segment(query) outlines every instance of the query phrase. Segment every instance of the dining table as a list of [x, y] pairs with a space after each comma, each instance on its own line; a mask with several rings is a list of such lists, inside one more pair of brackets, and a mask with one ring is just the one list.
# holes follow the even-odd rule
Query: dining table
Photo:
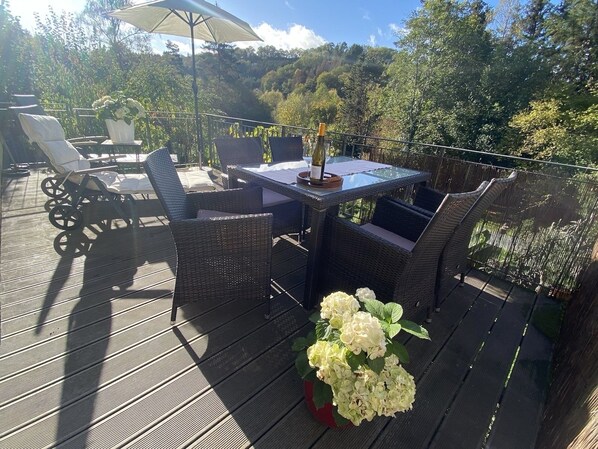
[[311, 209], [310, 231], [307, 240], [308, 255], [303, 303], [304, 308], [308, 310], [313, 309], [319, 302], [318, 283], [326, 214], [343, 203], [381, 194], [397, 189], [425, 183], [430, 179], [430, 173], [366, 160], [340, 156], [336, 156], [326, 159], [325, 171], [338, 178], [343, 178], [336, 187], [330, 188], [314, 185], [306, 181], [309, 164], [309, 157], [303, 160], [278, 163], [231, 165], [227, 168], [230, 188], [240, 187], [242, 182], [251, 183], [281, 194], [304, 204]]

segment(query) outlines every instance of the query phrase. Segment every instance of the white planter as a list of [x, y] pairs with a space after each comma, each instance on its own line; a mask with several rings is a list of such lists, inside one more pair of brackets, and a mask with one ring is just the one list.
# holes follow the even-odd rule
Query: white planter
[[134, 124], [133, 120], [129, 125], [123, 120], [114, 121], [116, 120], [107, 119], [105, 120], [109, 135], [113, 143], [118, 144], [129, 144], [134, 143]]

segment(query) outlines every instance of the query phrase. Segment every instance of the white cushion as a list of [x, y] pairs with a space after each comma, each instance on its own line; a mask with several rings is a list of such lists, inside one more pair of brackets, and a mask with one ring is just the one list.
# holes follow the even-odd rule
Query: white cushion
[[415, 246], [415, 242], [414, 242], [394, 233], [383, 228], [372, 224], [368, 223], [361, 226], [361, 228], [389, 242], [399, 246], [404, 249], [408, 251], [412, 251], [413, 247]]
[[104, 171], [102, 172], [94, 173], [93, 175], [101, 180], [105, 185], [107, 190], [112, 193], [121, 194], [150, 194], [155, 192], [147, 176], [143, 174], [128, 174], [124, 175], [111, 171]]
[[42, 149], [50, 161], [52, 165], [58, 172], [63, 173], [69, 171], [86, 169], [90, 168], [90, 162], [81, 155], [71, 143], [65, 140], [60, 140], [56, 141], [43, 141], [37, 142], [39, 147]]
[[215, 190], [215, 185], [207, 172], [196, 167], [194, 168], [176, 170], [185, 191], [192, 192], [212, 190]]
[[262, 188], [262, 195], [263, 207], [269, 207], [290, 202], [293, 201], [291, 198], [265, 188]]
[[79, 170], [90, 168], [90, 164], [77, 150], [71, 143], [65, 140], [65, 135], [62, 127], [56, 118], [49, 116], [26, 114], [20, 113], [19, 119], [23, 129], [29, 139], [37, 144], [47, 157], [55, 169], [60, 173], [66, 173], [70, 171]]
[[30, 140], [34, 142], [48, 141], [65, 140], [65, 136], [63, 128], [55, 117], [42, 115], [36, 115], [20, 113], [19, 118], [22, 128]]

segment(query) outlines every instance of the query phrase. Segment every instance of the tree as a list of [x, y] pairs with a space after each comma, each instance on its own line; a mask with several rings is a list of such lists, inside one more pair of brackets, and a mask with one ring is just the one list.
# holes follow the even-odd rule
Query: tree
[[520, 132], [521, 138], [518, 153], [522, 155], [536, 159], [573, 164], [598, 166], [598, 94], [598, 90], [594, 95], [594, 104], [586, 109], [574, 110], [556, 99], [533, 101], [528, 109], [515, 116], [511, 122], [511, 126]]
[[31, 61], [32, 57], [29, 45], [30, 35], [21, 28], [19, 21], [12, 16], [9, 10], [11, 4], [7, 1], [3, 0], [0, 3], [0, 62], [0, 101], [8, 101], [12, 93], [33, 92], [33, 87], [31, 69], [32, 65]]
[[391, 114], [396, 114], [395, 121], [400, 129], [387, 130], [393, 134], [403, 135], [408, 141], [419, 140], [434, 143], [475, 148], [483, 138], [488, 107], [487, 99], [481, 83], [488, 66], [492, 49], [490, 35], [487, 29], [487, 7], [480, 1], [425, 0], [421, 8], [407, 21], [407, 32], [396, 41], [400, 53], [389, 67], [389, 85], [385, 92]]
[[557, 76], [576, 93], [587, 93], [598, 80], [598, 0], [564, 0], [550, 17], [548, 27], [551, 43], [555, 51], [551, 57]]
[[107, 16], [107, 12], [132, 5], [131, 0], [87, 0], [84, 9], [80, 16], [80, 19], [89, 31], [89, 38], [92, 45], [97, 48], [107, 47], [117, 51], [124, 47], [132, 48], [141, 51], [150, 51], [150, 44], [149, 46], [150, 39], [149, 34], [137, 28], [127, 24], [119, 19]]

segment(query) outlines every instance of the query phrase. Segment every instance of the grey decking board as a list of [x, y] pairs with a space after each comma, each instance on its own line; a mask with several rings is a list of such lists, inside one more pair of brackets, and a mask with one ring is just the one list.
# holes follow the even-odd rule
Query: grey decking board
[[[423, 370], [428, 367], [431, 361], [437, 356], [438, 352], [446, 342], [448, 337], [458, 326], [460, 322], [466, 315], [469, 308], [480, 293], [479, 290], [474, 289], [469, 285], [454, 291], [448, 299], [458, 304], [445, 303], [439, 314], [433, 314], [432, 326], [424, 323], [424, 326], [430, 331], [430, 337], [435, 344], [430, 345], [428, 341], [419, 339], [414, 339], [410, 341], [408, 347], [410, 351], [417, 355], [407, 366], [408, 371], [415, 373], [419, 376], [423, 374]], [[481, 273], [475, 280], [485, 285], [490, 277]], [[437, 347], [436, 340], [442, 343]], [[440, 323], [435, 324], [436, 320]]]
[[[224, 428], [231, 430], [236, 426], [241, 426], [246, 434], [245, 425], [252, 428], [265, 426], [267, 428], [271, 425], [262, 414], [248, 416], [236, 412], [239, 408], [247, 405], [257, 394], [280, 376], [284, 376], [289, 380], [289, 371], [294, 370], [295, 355], [290, 350], [292, 339], [300, 333], [306, 332], [306, 324], [249, 363], [204, 394], [190, 403], [163, 422], [158, 423], [134, 443], [131, 447], [143, 448], [153, 444], [157, 447], [163, 447], [167, 441], [176, 442], [176, 446], [186, 444], [199, 438], [215, 427], [219, 427], [219, 433], [226, 432]], [[282, 399], [278, 397], [268, 397], [269, 407]], [[221, 425], [223, 419], [226, 424], [235, 423], [231, 426]]]
[[326, 430], [326, 428], [314, 420], [305, 404], [301, 394], [301, 389], [297, 388], [297, 395], [299, 402], [271, 428], [260, 438], [255, 441], [249, 446], [258, 449], [280, 449], [282, 441], [285, 449], [299, 449], [311, 447]]
[[[38, 344], [32, 343], [21, 350], [17, 349], [9, 353], [2, 360], [2, 365], [9, 365], [13, 369], [0, 367], [0, 372], [3, 378], [10, 372], [25, 370], [46, 360], [62, 356], [80, 348], [95, 344], [104, 340], [117, 338], [122, 339], [122, 334], [126, 332], [136, 332], [141, 325], [148, 323], [158, 330], [162, 328], [162, 322], [157, 321], [168, 312], [168, 301], [161, 292], [156, 300], [147, 302], [139, 308], [128, 310], [114, 316], [103, 312], [104, 317], [88, 325], [80, 327], [70, 333], [66, 328], [54, 338], [50, 337]], [[147, 315], [143, 314], [143, 307], [147, 307], [152, 312]], [[102, 306], [107, 309], [111, 309], [111, 303], [105, 302]], [[43, 355], [44, 360], [40, 360]]]
[[[48, 385], [48, 382], [57, 383], [62, 377], [63, 369], [62, 364], [63, 360], [56, 360], [52, 366], [42, 366], [40, 369], [33, 372], [28, 376], [19, 376], [12, 379], [12, 387], [9, 391], [25, 393], [34, 388], [40, 388], [44, 383]], [[153, 341], [157, 338], [163, 338], [168, 335], [167, 321], [165, 318], [169, 311], [168, 305], [164, 311], [156, 322], [158, 332], [153, 331], [154, 337], [145, 340], [149, 342]], [[130, 351], [131, 347], [127, 345], [126, 340], [123, 341], [122, 349], [114, 339], [111, 344], [111, 351], [104, 355], [103, 365], [111, 363], [110, 359], [115, 355], [119, 355], [121, 351]], [[97, 361], [91, 360], [87, 360], [80, 356], [75, 358], [81, 366], [70, 366], [77, 372], [82, 371], [78, 375], [85, 378], [85, 370], [93, 370]], [[216, 325], [221, 320], [225, 318], [229, 320], [237, 316], [224, 310], [216, 310], [211, 313], [210, 324]], [[232, 306], [237, 314], [255, 308], [257, 304], [245, 301], [242, 301], [238, 306], [230, 305], [223, 305], [224, 308]], [[136, 364], [130, 356], [123, 360], [129, 364], [129, 369], [133, 369]], [[92, 347], [84, 348], [85, 353], [92, 350], [91, 356], [94, 357]], [[99, 341], [95, 346], [103, 347], [104, 341]], [[149, 329], [143, 331], [142, 335], [148, 334]], [[35, 402], [39, 399], [37, 396], [31, 399]], [[72, 400], [73, 399], [63, 398], [63, 402]], [[106, 372], [107, 368], [105, 366], [103, 374], [107, 376]], [[173, 343], [165, 345], [167, 349]], [[77, 352], [74, 352], [71, 358], [76, 356]], [[182, 319], [179, 319], [179, 324], [183, 324]], [[19, 406], [28, 406], [20, 403]], [[121, 371], [125, 368], [119, 367]], [[262, 305], [256, 307], [263, 308]], [[37, 376], [37, 381], [33, 376]], [[58, 383], [57, 388], [61, 387]], [[162, 329], [166, 326], [166, 330]], [[35, 409], [34, 405], [31, 409]]]
[[[284, 262], [288, 266], [296, 268], [303, 266], [300, 258], [294, 258], [289, 262]], [[2, 349], [4, 354], [1, 358], [3, 359], [6, 358], [6, 354], [10, 351], [11, 346], [10, 343], [10, 339], [8, 339], [8, 343], [6, 340]], [[113, 301], [114, 292], [110, 289], [105, 289], [107, 296], [106, 301], [109, 302]], [[125, 292], [129, 299], [140, 293], [135, 290], [130, 291], [132, 292]], [[162, 289], [162, 291], [158, 294], [161, 296], [168, 294], [171, 288]], [[26, 339], [24, 343], [21, 338], [19, 342], [17, 342], [21, 347], [22, 350], [26, 345]], [[101, 301], [99, 305], [93, 304], [93, 306], [102, 307], [107, 307], [105, 303]], [[108, 317], [115, 315], [110, 306], [108, 313]], [[73, 327], [72, 324], [69, 328], [69, 332], [77, 330], [77, 326]], [[91, 298], [94, 302], [99, 299], [95, 294]], [[172, 278], [166, 272], [166, 279]], [[56, 339], [58, 335], [54, 335], [50, 338]], [[155, 296], [158, 296], [153, 294], [150, 289], [149, 294]], [[45, 350], [46, 355], [52, 353]], [[98, 320], [102, 319], [101, 315], [100, 313]], [[39, 336], [35, 336], [35, 339], [39, 340]], [[37, 345], [43, 342], [36, 341]], [[81, 306], [81, 301], [79, 301], [78, 306]], [[90, 333], [86, 333], [86, 337], [88, 337]], [[67, 332], [63, 330], [63, 335], [67, 335], [64, 332]], [[72, 314], [67, 318], [71, 319]], [[13, 365], [11, 369], [16, 369]], [[64, 328], [68, 327], [65, 324]], [[56, 331], [50, 331], [54, 333]], [[104, 319], [107, 317], [103, 317]], [[61, 350], [59, 347], [59, 351]]]
[[[92, 291], [93, 285], [98, 285], [98, 289], [104, 288], [109, 281], [118, 284], [129, 280], [128, 275], [136, 274], [135, 278], [139, 278], [145, 273], [149, 275], [159, 270], [161, 262], [167, 264], [163, 269], [170, 269], [174, 271], [174, 248], [167, 247], [173, 251], [163, 252], [149, 251], [150, 254], [157, 254], [148, 259], [148, 252], [144, 252], [143, 262], [142, 266], [132, 265], [131, 261], [138, 259], [139, 255], [104, 264], [94, 260], [92, 267], [76, 270], [71, 268], [63, 285], [59, 285], [53, 289], [48, 286], [48, 282], [62, 282], [62, 276], [57, 279], [53, 276], [45, 279], [36, 277], [34, 284], [30, 284], [27, 288], [22, 288], [18, 290], [20, 294], [24, 295], [31, 300], [35, 300], [35, 295], [45, 295], [57, 289], [64, 290], [85, 286], [87, 291]], [[283, 245], [276, 245], [273, 249], [273, 258], [277, 263], [276, 267], [281, 263], [286, 264], [287, 259], [301, 257], [297, 252]], [[16, 306], [21, 309], [28, 300], [20, 300]], [[9, 310], [13, 304], [3, 301], [5, 305], [3, 310]], [[84, 283], [78, 275], [84, 275], [91, 279]], [[146, 259], [154, 260], [151, 264], [145, 263]], [[125, 280], [119, 281], [119, 276], [124, 276]], [[6, 294], [0, 295], [0, 299], [5, 298]], [[273, 272], [273, 276], [275, 279], [277, 273]]]
[[[156, 348], [153, 360], [149, 360], [149, 365], [137, 367], [134, 359], [127, 357], [129, 364], [129, 371], [121, 374], [117, 379], [110, 379], [110, 373], [104, 383], [99, 377], [102, 372], [97, 369], [102, 368], [102, 364], [90, 367], [89, 372], [80, 376], [82, 384], [89, 383], [88, 391], [76, 402], [67, 407], [69, 397], [66, 397], [59, 414], [53, 412], [38, 424], [40, 433], [48, 433], [42, 430], [44, 426], [51, 428], [57, 426], [61, 416], [72, 416], [75, 420], [87, 416], [84, 412], [94, 409], [87, 404], [95, 404], [96, 410], [99, 414], [98, 408], [105, 409], [105, 413], [110, 413], [111, 407], [109, 403], [95, 403], [96, 389], [101, 387], [104, 392], [102, 397], [109, 401], [110, 397], [105, 391], [123, 390], [112, 399], [117, 401], [135, 394], [143, 395], [145, 390], [144, 383], [146, 381], [144, 377], [139, 378], [139, 373], [148, 372], [153, 374], [155, 370], [162, 375], [166, 375], [164, 369], [174, 371], [170, 376], [175, 376], [181, 369], [180, 361], [190, 362], [188, 355], [168, 327], [168, 331], [159, 337], [170, 339], [170, 343], [166, 344], [161, 348]], [[188, 336], [189, 341], [195, 339], [197, 345], [205, 345], [193, 324], [181, 326], [181, 332], [192, 331]], [[77, 398], [77, 377], [66, 378], [64, 383], [58, 386], [57, 391], [61, 388], [74, 389], [70, 394], [74, 395], [73, 399]], [[175, 359], [180, 358], [179, 364], [170, 365], [164, 355], [172, 358], [171, 354], [174, 350]], [[116, 358], [111, 364], [118, 371], [118, 362]], [[62, 425], [67, 427], [73, 425], [70, 419]], [[93, 375], [97, 378], [97, 382], [88, 382]], [[258, 313], [256, 318], [261, 319], [261, 313]], [[160, 364], [164, 365], [163, 370], [159, 369]], [[83, 411], [83, 413], [77, 413], [72, 410]], [[141, 378], [141, 383], [135, 380]], [[36, 397], [31, 399], [34, 403]]]
[[292, 409], [303, 402], [302, 391], [302, 383], [296, 373], [295, 367], [291, 367], [284, 373], [242, 406], [198, 439], [188, 443], [188, 448], [202, 448], [211, 449], [217, 447], [241, 448], [250, 446], [251, 442], [256, 441], [270, 429], [271, 423], [279, 421], [283, 417]]
[[401, 415], [390, 422], [372, 447], [384, 448], [391, 444], [395, 447], [408, 449], [426, 447], [432, 437], [435, 430], [444, 415], [445, 411], [452, 401], [455, 393], [461, 385], [461, 381], [467, 372], [470, 364], [477, 354], [479, 348], [499, 311], [502, 301], [498, 299], [493, 300], [488, 295], [482, 300], [483, 293], [476, 299], [473, 305], [418, 384], [418, 399], [415, 403], [413, 410], [407, 414]]
[[536, 436], [539, 428], [550, 375], [550, 362], [554, 343], [533, 324], [534, 317], [539, 309], [545, 306], [556, 305], [554, 301], [542, 296], [538, 300], [521, 346], [520, 351], [495, 421], [485, 448], [534, 449], [536, 441]]
[[[36, 266], [24, 266], [16, 270], [16, 279], [11, 279], [4, 277], [2, 297], [8, 298], [11, 293], [24, 294], [29, 296], [38, 295], [44, 286], [51, 289], [53, 282], [59, 287], [63, 285], [81, 285], [83, 276], [95, 279], [105, 279], [108, 274], [122, 272], [137, 268], [148, 267], [148, 263], [136, 264], [131, 263], [136, 258], [125, 258], [100, 261], [95, 259], [91, 265], [86, 266], [87, 259], [83, 256], [74, 259], [62, 261], [57, 261], [56, 265], [52, 264], [43, 265], [43, 271]], [[143, 254], [148, 255], [155, 254], [148, 260], [158, 262], [165, 262], [174, 268], [174, 251], [165, 246], [160, 249], [159, 245], [154, 251]]]
[[[121, 302], [128, 302], [131, 307], [144, 300], [150, 300], [154, 297], [168, 295], [174, 284], [174, 278], [172, 273], [168, 268], [156, 271], [148, 272], [136, 277], [134, 283], [125, 290], [115, 291], [113, 285], [105, 285], [87, 296], [94, 299], [83, 306], [77, 304], [80, 300], [78, 287], [59, 292], [57, 297], [41, 298], [26, 305], [33, 307], [36, 302], [38, 307], [16, 316], [5, 319], [4, 325], [4, 337], [8, 339], [14, 336], [24, 337], [23, 346], [27, 345], [27, 336], [22, 334], [27, 333], [31, 335], [35, 331], [35, 340], [48, 338], [55, 334], [56, 328], [62, 321], [74, 319], [73, 310], [77, 305], [77, 323], [79, 327], [103, 317], [97, 315], [95, 309], [102, 308], [105, 303], [117, 304]], [[83, 315], [93, 315], [93, 319], [84, 320]]]
[[[86, 292], [93, 292], [94, 303], [88, 305], [90, 309], [101, 305], [101, 295], [106, 296], [105, 301], [114, 302], [117, 298], [129, 299], [136, 296], [138, 291], [146, 290], [162, 280], [174, 279], [170, 268], [157, 269], [161, 266], [154, 263], [151, 267], [145, 266], [131, 269], [132, 274], [136, 274], [133, 285], [127, 286], [128, 290], [123, 291], [120, 295], [115, 297], [112, 285], [118, 284], [119, 274], [110, 279], [113, 283], [107, 285], [103, 277], [94, 279], [85, 285]], [[70, 288], [63, 288], [48, 306], [44, 300], [42, 309], [49, 308], [44, 323], [61, 319], [70, 319], [73, 302], [79, 300], [78, 296], [71, 296], [79, 294], [80, 285]], [[38, 307], [37, 309], [27, 312], [27, 316], [11, 317], [7, 320], [6, 313], [4, 310], [4, 338], [8, 338], [16, 332], [24, 332], [37, 326], [40, 311]], [[292, 263], [296, 270], [305, 264], [303, 256], [297, 255], [286, 260], [277, 258], [277, 269], [272, 274], [274, 279], [280, 276]], [[40, 337], [40, 333], [36, 333], [36, 340]], [[125, 273], [124, 280], [130, 279]], [[87, 309], [81, 308], [80, 313]], [[129, 283], [123, 281], [124, 285]], [[284, 251], [283, 255], [288, 254]], [[94, 291], [95, 287], [99, 290]], [[68, 295], [69, 290], [72, 294]]]
[[453, 403], [451, 409], [434, 438], [431, 448], [457, 448], [461, 449], [474, 448], [479, 448], [483, 442], [496, 406], [502, 392], [511, 363], [520, 341], [523, 330], [528, 318], [529, 306], [534, 300], [534, 294], [516, 289], [505, 303], [501, 311], [497, 321], [486, 341], [484, 346], [473, 367]]
[[[249, 333], [233, 346], [228, 346], [200, 362], [198, 367], [193, 366], [159, 389], [152, 388], [150, 394], [146, 392], [119, 413], [116, 420], [106, 419], [99, 423], [95, 423], [88, 431], [58, 447], [80, 448], [87, 439], [110, 445], [122, 440], [122, 432], [129, 434], [142, 429], [150, 423], [163, 419], [192, 398], [200, 395], [225, 379], [235, 371], [246, 365], [268, 348], [283, 340], [293, 331], [307, 322], [306, 313], [298, 305], [267, 322], [258, 314], [256, 318], [264, 320], [265, 324], [256, 330], [248, 329]], [[120, 423], [123, 418], [129, 425], [124, 430]]]
[[[88, 253], [73, 258], [68, 255], [57, 254], [50, 242], [48, 250], [38, 253], [32, 252], [30, 256], [12, 259], [10, 269], [5, 270], [4, 283], [18, 279], [23, 269], [31, 269], [33, 273], [53, 270], [53, 266], [58, 266], [66, 261], [71, 262], [76, 267], [82, 267], [92, 256], [98, 268], [103, 266], [108, 267], [116, 261], [127, 261], [131, 259], [131, 251], [127, 251], [127, 246], [131, 245], [129, 229], [125, 228], [126, 234], [120, 238], [113, 234], [121, 230], [106, 231], [111, 234], [101, 234], [92, 241]], [[162, 257], [167, 254], [174, 254], [174, 248], [169, 245], [166, 239], [169, 235], [167, 229], [156, 227], [150, 228], [141, 228], [138, 234], [141, 241], [140, 248], [135, 249], [137, 257], [147, 254], [155, 254], [155, 258]], [[161, 234], [156, 236], [147, 235], [154, 229]], [[55, 228], [40, 230], [40, 232], [48, 232], [53, 233]], [[19, 235], [19, 241], [27, 243], [27, 238]], [[105, 240], [113, 237], [115, 241], [107, 245]], [[120, 252], [114, 253], [118, 247], [122, 248]], [[146, 249], [141, 245], [147, 245]], [[143, 243], [144, 239], [149, 241]]]

